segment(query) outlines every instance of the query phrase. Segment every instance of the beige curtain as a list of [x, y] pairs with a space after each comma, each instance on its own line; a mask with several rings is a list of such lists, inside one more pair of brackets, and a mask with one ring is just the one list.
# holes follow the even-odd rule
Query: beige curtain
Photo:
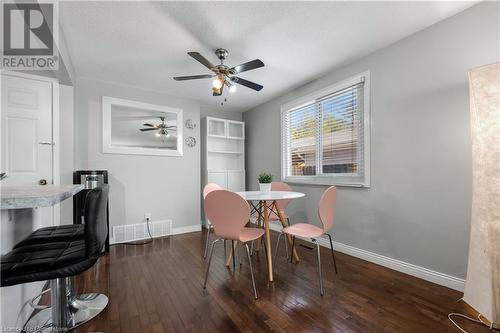
[[464, 300], [489, 320], [496, 323], [500, 323], [500, 63], [479, 67], [469, 72], [471, 120], [472, 133], [473, 181], [472, 216], [468, 267], [464, 295]]

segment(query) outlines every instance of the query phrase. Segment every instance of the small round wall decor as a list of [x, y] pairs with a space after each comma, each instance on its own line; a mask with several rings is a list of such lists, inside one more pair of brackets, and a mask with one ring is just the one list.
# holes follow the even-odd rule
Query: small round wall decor
[[185, 126], [187, 129], [194, 130], [196, 127], [196, 123], [191, 119], [187, 119], [185, 122]]
[[196, 144], [196, 139], [193, 137], [190, 136], [185, 139], [185, 141], [186, 145], [191, 148], [195, 146]]

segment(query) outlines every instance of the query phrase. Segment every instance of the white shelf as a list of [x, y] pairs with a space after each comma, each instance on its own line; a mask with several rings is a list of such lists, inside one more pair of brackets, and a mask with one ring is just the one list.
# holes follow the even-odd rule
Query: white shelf
[[204, 184], [211, 183], [216, 183], [226, 189], [233, 191], [245, 191], [245, 127], [243, 122], [219, 118], [205, 117], [203, 126], [201, 126], [201, 135], [205, 140], [203, 148], [203, 168], [205, 171], [202, 178]]
[[226, 154], [244, 154], [243, 152], [229, 151], [224, 151], [212, 150], [208, 150], [208, 153]]

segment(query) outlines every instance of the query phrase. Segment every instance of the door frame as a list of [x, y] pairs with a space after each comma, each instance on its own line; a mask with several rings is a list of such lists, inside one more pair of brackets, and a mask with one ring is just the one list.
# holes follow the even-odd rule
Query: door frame
[[[52, 140], [53, 144], [52, 155], [52, 184], [56, 185], [60, 185], [60, 117], [59, 96], [60, 92], [59, 87], [59, 83], [57, 79], [43, 76], [7, 70], [2, 70], [1, 75], [46, 82], [51, 84], [52, 100], [51, 116], [52, 126]], [[60, 225], [60, 209], [59, 204], [54, 206], [53, 207], [53, 225]], [[1, 116], [0, 118], [0, 129], [1, 127]], [[1, 79], [0, 81], [0, 88], [1, 86]]]

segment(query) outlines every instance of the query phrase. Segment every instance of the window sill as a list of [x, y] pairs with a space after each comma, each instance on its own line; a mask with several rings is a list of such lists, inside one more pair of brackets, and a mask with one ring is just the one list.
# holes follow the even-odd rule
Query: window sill
[[283, 182], [292, 184], [311, 185], [324, 185], [342, 187], [366, 188], [370, 188], [369, 184], [353, 182], [344, 181], [337, 179], [333, 179], [329, 177], [316, 177], [312, 178], [292, 177], [283, 177]]

